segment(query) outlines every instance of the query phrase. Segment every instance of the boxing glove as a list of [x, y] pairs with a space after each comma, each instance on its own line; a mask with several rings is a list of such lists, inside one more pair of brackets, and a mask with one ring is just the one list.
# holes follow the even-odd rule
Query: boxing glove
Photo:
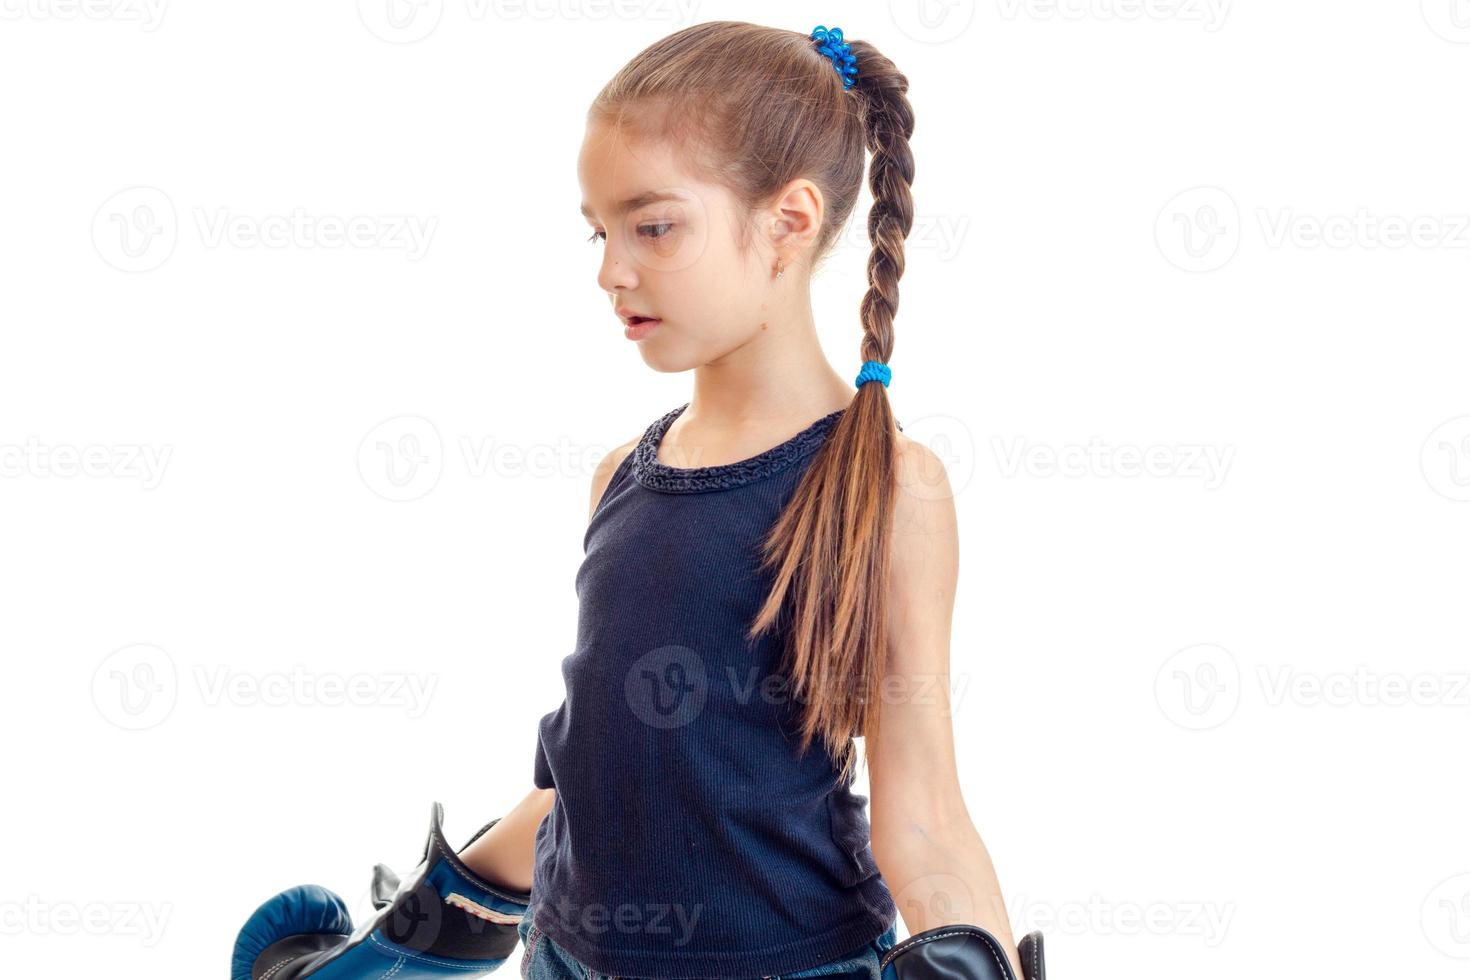
[[[937, 927], [911, 936], [889, 949], [880, 960], [882, 980], [1017, 980], [1008, 958], [1000, 944], [991, 933], [975, 925], [957, 924]], [[1045, 980], [1044, 945], [1041, 931], [1033, 931], [1022, 938], [1017, 947], [1025, 980]]]
[[[508, 960], [519, 940], [517, 926], [527, 912], [531, 896], [488, 883], [469, 870], [447, 843], [442, 832], [443, 807], [435, 801], [422, 862], [402, 881], [385, 865], [376, 866], [371, 889], [376, 914], [354, 929], [349, 909], [338, 895], [317, 885], [305, 885], [286, 890], [261, 905], [240, 930], [232, 957], [232, 980], [353, 980], [391, 976], [398, 980], [484, 976]], [[498, 822], [497, 817], [473, 836], [470, 844]]]

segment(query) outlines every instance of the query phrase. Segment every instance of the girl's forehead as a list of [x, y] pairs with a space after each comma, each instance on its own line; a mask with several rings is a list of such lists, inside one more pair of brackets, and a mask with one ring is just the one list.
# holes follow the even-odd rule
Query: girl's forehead
[[607, 156], [584, 153], [579, 161], [578, 176], [582, 191], [581, 211], [586, 216], [613, 220], [641, 207], [664, 202], [713, 203], [719, 201], [721, 189], [706, 184], [683, 170], [669, 156], [644, 153], [625, 154], [616, 152]]
[[624, 193], [638, 190], [631, 184], [658, 185], [678, 182], [681, 175], [676, 161], [667, 147], [646, 140], [634, 142], [616, 130], [599, 132], [589, 129], [578, 160], [579, 177], [584, 184], [595, 184], [614, 193]]

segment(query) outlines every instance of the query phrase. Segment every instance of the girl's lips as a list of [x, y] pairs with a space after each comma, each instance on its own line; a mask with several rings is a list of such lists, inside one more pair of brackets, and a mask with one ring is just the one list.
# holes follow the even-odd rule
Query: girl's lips
[[643, 339], [661, 323], [661, 319], [651, 318], [625, 324], [625, 337], [635, 341]]

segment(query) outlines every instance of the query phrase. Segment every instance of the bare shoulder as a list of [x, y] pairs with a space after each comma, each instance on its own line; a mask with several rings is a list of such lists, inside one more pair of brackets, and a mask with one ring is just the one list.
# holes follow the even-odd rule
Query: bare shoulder
[[892, 614], [889, 625], [888, 668], [895, 673], [914, 675], [939, 675], [947, 672], [950, 625], [958, 582], [959, 544], [953, 493], [943, 460], [927, 445], [900, 435], [895, 456], [896, 484], [889, 550], [888, 599]]
[[897, 438], [897, 450], [895, 456], [895, 477], [897, 485], [894, 514], [894, 532], [899, 535], [929, 536], [941, 533], [954, 535], [956, 522], [953, 492], [944, 463], [929, 446], [906, 436], [900, 432]]
[[640, 441], [642, 433], [610, 451], [598, 462], [593, 475], [589, 507], [589, 521], [596, 509], [614, 472]]

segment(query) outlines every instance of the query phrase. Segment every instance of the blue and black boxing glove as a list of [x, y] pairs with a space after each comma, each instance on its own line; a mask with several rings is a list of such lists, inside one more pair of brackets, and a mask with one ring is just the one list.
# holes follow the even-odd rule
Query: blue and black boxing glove
[[[241, 929], [233, 952], [231, 980], [357, 980], [390, 976], [398, 980], [482, 976], [500, 967], [513, 953], [519, 940], [517, 926], [529, 909], [530, 893], [517, 893], [486, 882], [467, 868], [447, 843], [442, 832], [443, 807], [435, 801], [422, 863], [401, 882], [387, 866], [376, 866], [371, 889], [376, 915], [354, 930], [349, 910], [339, 896], [321, 886], [305, 885], [286, 890], [261, 905]], [[499, 817], [478, 831], [469, 844], [495, 825]]]
[[[993, 935], [981, 927], [967, 924], [958, 924], [937, 927], [911, 936], [887, 951], [881, 959], [881, 980], [1017, 980], [1009, 959]], [[1025, 980], [1045, 980], [1044, 945], [1041, 931], [1034, 931], [1021, 938], [1017, 949]]]

